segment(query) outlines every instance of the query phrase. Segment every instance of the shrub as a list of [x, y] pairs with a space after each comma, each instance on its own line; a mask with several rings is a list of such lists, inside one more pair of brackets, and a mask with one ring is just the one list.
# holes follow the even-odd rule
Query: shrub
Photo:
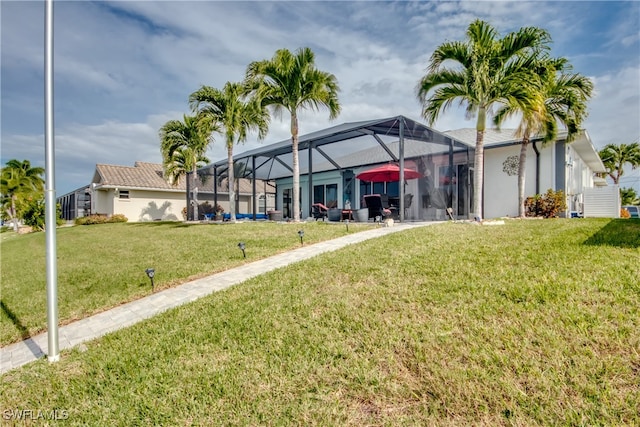
[[76, 218], [75, 223], [77, 225], [89, 225], [109, 223], [126, 222], [129, 220], [122, 214], [115, 214], [110, 217], [105, 216], [107, 215], [94, 214], [89, 216], [84, 217]]
[[540, 217], [548, 218], [557, 217], [560, 212], [566, 210], [566, 201], [564, 193], [562, 190], [554, 191], [550, 189], [543, 195], [539, 194], [529, 197], [525, 200], [525, 214], [529, 217]]
[[113, 223], [126, 222], [129, 220], [122, 214], [114, 214], [109, 218], [108, 222]]
[[621, 208], [620, 213], [620, 218], [627, 219], [631, 217], [630, 212], [625, 208]]
[[[45, 229], [45, 211], [46, 211], [44, 199], [31, 199], [26, 202], [22, 214], [23, 224], [29, 226], [36, 231], [41, 231]], [[56, 225], [61, 225], [65, 222], [61, 218], [61, 208], [60, 204], [56, 204]]]

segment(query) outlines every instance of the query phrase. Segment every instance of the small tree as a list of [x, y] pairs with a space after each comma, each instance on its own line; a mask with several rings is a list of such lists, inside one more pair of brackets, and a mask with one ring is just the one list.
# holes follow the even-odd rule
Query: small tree
[[603, 149], [599, 151], [599, 155], [607, 171], [606, 174], [612, 179], [614, 184], [619, 184], [619, 179], [624, 173], [624, 167], [628, 164], [634, 169], [640, 166], [640, 144], [636, 142], [631, 144], [619, 144], [621, 145], [610, 144], [606, 145]]
[[[26, 202], [23, 208], [22, 217], [25, 225], [31, 226], [34, 231], [41, 231], [45, 230], [45, 201], [42, 197], [37, 199], [31, 199]], [[60, 204], [56, 204], [56, 221], [57, 225], [62, 225], [64, 222], [61, 217], [61, 208]]]

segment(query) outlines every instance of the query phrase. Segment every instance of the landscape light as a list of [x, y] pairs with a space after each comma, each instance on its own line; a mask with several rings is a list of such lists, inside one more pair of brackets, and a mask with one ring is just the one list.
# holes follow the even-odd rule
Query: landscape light
[[346, 229], [347, 233], [349, 230], [349, 226], [348, 228], [349, 224], [349, 220], [348, 217], [345, 221], [346, 225]]
[[301, 245], [303, 245], [303, 241], [304, 231], [299, 229], [298, 234], [300, 238]]
[[243, 255], [243, 258], [246, 258], [245, 249], [245, 244], [244, 242], [240, 242], [239, 244], [238, 242], [238, 248], [242, 251]]
[[152, 292], [154, 289], [154, 280], [155, 270], [152, 268], [147, 268], [145, 271], [145, 272], [150, 279], [152, 288]]

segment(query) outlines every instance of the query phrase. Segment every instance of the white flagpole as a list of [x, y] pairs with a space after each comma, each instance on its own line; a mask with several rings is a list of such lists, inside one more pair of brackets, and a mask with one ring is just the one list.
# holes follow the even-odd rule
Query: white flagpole
[[53, 0], [45, 0], [45, 217], [47, 304], [48, 342], [48, 360], [53, 363], [59, 360], [58, 314], [57, 293], [57, 266], [56, 243], [56, 218], [55, 177], [54, 120], [53, 100], [54, 96], [53, 85]]

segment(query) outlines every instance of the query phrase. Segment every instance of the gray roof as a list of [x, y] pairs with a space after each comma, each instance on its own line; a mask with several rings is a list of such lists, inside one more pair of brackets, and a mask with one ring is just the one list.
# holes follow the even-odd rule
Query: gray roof
[[[571, 146], [589, 166], [593, 172], [600, 173], [607, 172], [598, 153], [594, 146], [588, 133], [582, 129], [571, 144]], [[513, 145], [517, 145], [521, 143], [522, 139], [516, 136], [516, 129], [503, 129], [499, 130], [490, 128], [485, 130], [484, 139], [484, 146], [488, 149], [500, 146]], [[450, 130], [444, 133], [471, 146], [475, 146], [476, 140], [476, 128], [462, 128], [464, 129]], [[567, 131], [559, 131], [557, 137], [558, 141], [566, 140], [567, 136]], [[543, 136], [537, 135], [531, 138], [532, 141], [541, 141]]]
[[[165, 180], [163, 176], [163, 169], [161, 164], [136, 161], [133, 167], [129, 166], [125, 166], [104, 164], [97, 164], [92, 183], [96, 184], [96, 188], [143, 189], [159, 191], [180, 192], [184, 193], [186, 190], [186, 180], [184, 176], [179, 179], [176, 185], [172, 185]], [[250, 180], [246, 179], [240, 179], [240, 194], [252, 194], [252, 184]], [[202, 192], [213, 192], [213, 180], [209, 179], [198, 189]], [[219, 180], [218, 192], [227, 192], [226, 180]]]

